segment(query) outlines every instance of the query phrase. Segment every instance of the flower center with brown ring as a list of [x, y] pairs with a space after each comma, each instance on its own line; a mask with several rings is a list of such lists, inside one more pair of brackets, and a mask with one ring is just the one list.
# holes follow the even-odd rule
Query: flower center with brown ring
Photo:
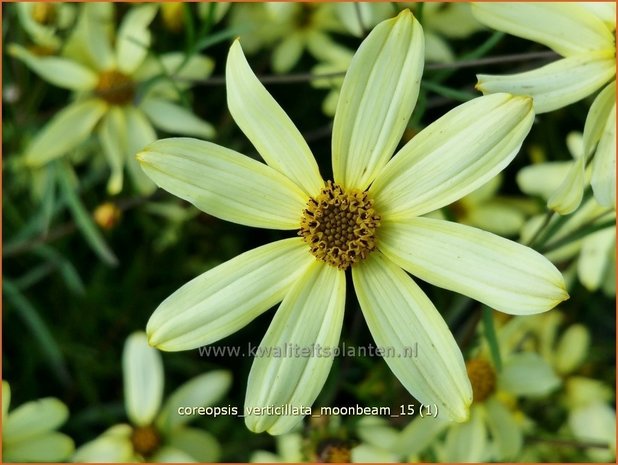
[[380, 224], [380, 217], [373, 207], [373, 201], [366, 192], [354, 189], [346, 190], [329, 180], [316, 198], [310, 198], [301, 218], [301, 229], [298, 233], [309, 246], [312, 254], [318, 259], [340, 269], [344, 270], [355, 263], [364, 260], [376, 247], [376, 231]]
[[135, 451], [144, 457], [147, 457], [157, 450], [160, 444], [161, 440], [159, 433], [151, 424], [147, 426], [140, 426], [133, 429], [131, 436], [131, 442]]
[[99, 77], [99, 81], [95, 89], [95, 94], [107, 102], [114, 105], [124, 105], [129, 103], [134, 99], [135, 90], [133, 80], [125, 74], [115, 70], [111, 70], [100, 73]]
[[466, 363], [466, 367], [469, 379], [472, 387], [473, 395], [473, 401], [479, 403], [484, 401], [495, 391], [496, 383], [496, 375], [493, 367], [484, 359], [479, 358], [470, 360]]

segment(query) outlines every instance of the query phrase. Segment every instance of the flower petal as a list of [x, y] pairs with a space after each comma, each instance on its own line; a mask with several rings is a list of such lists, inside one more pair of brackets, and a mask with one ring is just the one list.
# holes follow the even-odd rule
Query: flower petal
[[616, 412], [611, 406], [591, 398], [589, 404], [581, 407], [575, 408], [569, 412], [568, 424], [574, 435], [578, 440], [590, 442], [600, 442], [608, 444], [608, 449], [589, 449], [588, 453], [593, 460], [604, 462], [613, 462], [615, 459], [616, 437]]
[[164, 445], [155, 452], [152, 457], [149, 457], [149, 461], [152, 461], [152, 463], [191, 463], [197, 461], [192, 457], [185, 452], [172, 446]]
[[96, 98], [71, 104], [58, 113], [54, 117], [36, 136], [28, 148], [25, 157], [28, 164], [34, 167], [40, 166], [67, 153], [89, 137], [93, 129], [107, 109], [106, 104]]
[[217, 370], [195, 377], [181, 386], [170, 395], [165, 403], [157, 420], [157, 424], [162, 431], [171, 431], [178, 426], [188, 422], [193, 419], [197, 415], [180, 415], [178, 409], [181, 407], [204, 407], [213, 405], [223, 397], [231, 385], [232, 377], [230, 372], [223, 370]]
[[[303, 419], [302, 415], [274, 415], [251, 413], [252, 409], [261, 409], [268, 406], [308, 407], [312, 405], [328, 377], [341, 331], [345, 302], [345, 272], [315, 260], [286, 295], [258, 349], [249, 375], [245, 405], [245, 423], [250, 430], [256, 432], [267, 431], [275, 436], [289, 431]], [[309, 352], [316, 347], [331, 351], [328, 355], [323, 353], [319, 355]], [[299, 356], [286, 357], [288, 348], [299, 351]]]
[[[379, 252], [374, 252], [364, 261], [351, 269], [357, 296], [368, 326], [377, 346], [385, 351], [384, 359], [405, 388], [422, 404], [437, 405], [441, 416], [457, 421], [467, 420], [469, 406], [472, 401], [472, 393], [462, 355], [448, 327], [429, 299], [406, 273]], [[412, 361], [406, 352], [415, 347]]]
[[486, 425], [483, 417], [485, 413], [483, 407], [475, 405], [471, 410], [470, 420], [464, 423], [453, 425], [448, 431], [444, 447], [444, 457], [441, 457], [441, 461], [448, 462], [485, 462], [490, 458], [489, 451]]
[[122, 361], [124, 381], [125, 408], [128, 416], [132, 423], [138, 426], [148, 425], [152, 422], [161, 405], [164, 380], [162, 360], [158, 351], [149, 345], [146, 335], [142, 332], [136, 332], [129, 336], [125, 344]]
[[171, 99], [179, 99], [178, 90], [188, 88], [192, 85], [192, 81], [204, 79], [211, 75], [214, 65], [214, 61], [208, 57], [195, 54], [189, 60], [185, 62], [186, 57], [184, 53], [176, 52], [171, 52], [160, 55], [157, 59], [151, 57], [147, 57], [142, 64], [135, 72], [133, 78], [138, 82], [148, 81], [158, 76], [167, 75], [174, 79], [174, 86], [167, 77], [151, 81], [145, 93], [145, 98], [152, 95], [159, 97], [167, 97]]
[[607, 121], [615, 104], [616, 98], [616, 83], [612, 82], [607, 86], [597, 95], [590, 108], [587, 115], [583, 134], [584, 156], [590, 155], [601, 138], [604, 132]]
[[127, 123], [126, 134], [127, 136], [125, 146], [126, 156], [125, 160], [128, 171], [134, 185], [138, 192], [145, 196], [152, 194], [157, 187], [153, 181], [146, 175], [140, 166], [135, 155], [138, 151], [142, 150], [146, 145], [154, 142], [157, 138], [155, 131], [142, 111], [132, 106], [126, 106], [124, 110]]
[[272, 56], [272, 65], [274, 73], [285, 73], [290, 71], [298, 62], [302, 55], [305, 46], [303, 34], [299, 32], [294, 32], [288, 36], [284, 36], [281, 42], [274, 48]]
[[548, 363], [536, 353], [528, 352], [524, 352], [511, 355], [505, 364], [499, 378], [499, 388], [517, 396], [544, 396], [548, 394], [561, 384], [561, 380], [556, 375]]
[[94, 89], [96, 87], [98, 80], [97, 74], [85, 67], [73, 61], [63, 58], [54, 56], [40, 57], [33, 54], [23, 47], [16, 44], [10, 44], [7, 48], [8, 54], [17, 58], [24, 62], [27, 66], [45, 80], [59, 87], [77, 91], [86, 91]]
[[597, 50], [611, 49], [614, 45], [613, 35], [599, 18], [587, 9], [574, 3], [496, 3], [480, 2], [473, 4], [472, 10], [475, 17], [483, 23], [495, 29], [543, 44], [564, 56]]
[[582, 284], [590, 291], [596, 291], [602, 284], [611, 267], [613, 266], [612, 257], [616, 241], [616, 231], [614, 226], [594, 232], [588, 235], [583, 241], [577, 265], [578, 276]]
[[35, 436], [40, 435], [57, 428], [65, 422], [69, 414], [67, 407], [62, 402], [55, 398], [45, 398], [25, 403], [14, 410], [8, 415], [7, 421], [3, 426], [2, 437], [4, 441], [10, 442], [33, 438]]
[[145, 173], [160, 187], [175, 195], [188, 201], [204, 212], [225, 220], [250, 226], [275, 229], [298, 229], [302, 212], [308, 199], [306, 195], [293, 183], [283, 175], [264, 164], [226, 148], [207, 142], [185, 138], [171, 138], [157, 141], [144, 149], [137, 157]]
[[564, 58], [534, 70], [511, 75], [502, 76], [479, 74], [476, 88], [486, 94], [501, 92], [508, 92], [513, 94], [534, 97], [534, 109], [537, 114], [548, 112], [571, 104], [593, 93], [615, 76], [615, 62], [613, 50], [606, 52], [589, 52]]
[[3, 441], [3, 462], [59, 462], [66, 461], [74, 451], [74, 443], [71, 438], [61, 433], [53, 432], [42, 435], [28, 438], [29, 439], [8, 443]]
[[561, 184], [569, 172], [572, 168], [573, 161], [563, 161], [561, 162], [551, 162], [539, 163], [526, 166], [517, 173], [516, 180], [518, 185], [522, 192], [530, 196], [539, 196], [547, 200]]
[[92, 64], [96, 66], [98, 70], [105, 71], [115, 68], [117, 64], [116, 57], [112, 50], [111, 44], [110, 40], [114, 21], [113, 9], [102, 6], [97, 3], [87, 4], [83, 6], [84, 18], [80, 23], [78, 32], [79, 36], [75, 36], [76, 40], [85, 42], [85, 48]]
[[614, 104], [607, 119], [603, 133], [598, 144], [592, 164], [592, 171], [591, 184], [595, 198], [603, 207], [610, 207], [615, 209], [616, 205], [616, 105]]
[[125, 115], [121, 107], [117, 106], [112, 106], [107, 113], [103, 116], [98, 133], [101, 146], [106, 157], [111, 170], [111, 175], [107, 185], [108, 193], [112, 195], [118, 194], [122, 190], [123, 184], [123, 170], [125, 162], [125, 154], [123, 149], [127, 135], [126, 127], [127, 127]]
[[282, 300], [291, 285], [299, 278], [306, 268], [314, 259], [304, 242], [299, 238], [292, 238], [265, 245], [244, 253], [202, 274], [183, 286], [159, 305], [149, 320], [147, 327], [150, 344], [160, 349], [173, 351], [190, 349], [209, 344], [237, 331], [265, 311]]
[[485, 402], [487, 423], [493, 440], [496, 444], [498, 452], [497, 459], [502, 461], [507, 460], [514, 460], [522, 450], [523, 440], [521, 429], [511, 414], [499, 401], [494, 398], [490, 398]]
[[226, 68], [226, 79], [228, 107], [235, 121], [263, 158], [271, 167], [285, 175], [310, 196], [316, 196], [324, 184], [314, 157], [303, 137], [285, 112], [262, 85], [251, 69], [244, 55], [238, 39], [230, 48]]
[[457, 107], [423, 130], [401, 149], [376, 178], [369, 191], [375, 201], [376, 210], [385, 218], [418, 216], [448, 205], [481, 186], [505, 168], [516, 155], [533, 122], [534, 116], [531, 99], [503, 94], [497, 94], [471, 100]]
[[183, 427], [174, 430], [168, 437], [167, 445], [182, 452], [195, 461], [202, 463], [214, 463], [219, 461], [221, 453], [221, 448], [215, 437], [203, 430]]
[[131, 75], [142, 63], [147, 55], [151, 40], [151, 34], [148, 28], [158, 10], [158, 5], [154, 4], [148, 4], [131, 8], [124, 18], [118, 31], [116, 42], [116, 49], [117, 65], [120, 71], [126, 74]]
[[422, 27], [407, 8], [395, 18], [383, 22], [376, 26], [363, 42], [356, 53], [345, 77], [334, 119], [332, 145], [334, 180], [346, 188], [366, 189], [389, 159], [400, 141], [417, 100], [424, 63], [424, 43]]
[[125, 438], [110, 436], [104, 434], [97, 438], [84, 444], [78, 448], [72, 458], [72, 462], [83, 463], [93, 462], [100, 463], [128, 463], [133, 457], [133, 447], [129, 438]]
[[434, 418], [417, 418], [410, 422], [401, 432], [397, 441], [392, 449], [401, 455], [409, 456], [417, 455], [436, 441], [438, 437], [444, 430], [453, 425], [452, 423], [438, 416]]
[[561, 215], [566, 215], [571, 213], [578, 208], [582, 200], [584, 191], [586, 184], [585, 157], [580, 157], [573, 162], [566, 176], [556, 191], [554, 191], [548, 200], [547, 206]]
[[380, 226], [378, 247], [385, 255], [410, 273], [432, 284], [464, 294], [502, 312], [514, 314], [531, 314], [546, 311], [568, 298], [561, 273], [544, 257], [534, 250], [514, 242], [475, 228], [446, 221], [423, 218], [413, 218], [394, 222], [385, 222]]
[[212, 125], [198, 117], [190, 111], [185, 108], [165, 100], [154, 97], [149, 97], [142, 102], [140, 107], [157, 128], [168, 132], [174, 134], [193, 136], [209, 139], [213, 138], [215, 134], [215, 130]]

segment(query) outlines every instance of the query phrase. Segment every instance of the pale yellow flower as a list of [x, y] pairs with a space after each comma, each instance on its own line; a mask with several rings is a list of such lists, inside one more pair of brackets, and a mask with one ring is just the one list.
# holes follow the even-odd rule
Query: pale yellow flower
[[[534, 97], [535, 113], [542, 113], [558, 109], [580, 100], [601, 89], [591, 106], [584, 126], [584, 152], [581, 161], [575, 164], [565, 179], [556, 197], [564, 196], [571, 192], [571, 197], [581, 199], [581, 187], [585, 161], [592, 157], [592, 174], [591, 183], [595, 197], [601, 205], [616, 208], [616, 91], [615, 83], [616, 67], [616, 48], [615, 41], [616, 19], [616, 4], [608, 2], [553, 3], [498, 3], [484, 2], [473, 4], [473, 12], [480, 21], [496, 29], [546, 45], [564, 58], [537, 69], [508, 76], [478, 75], [477, 88], [485, 94], [504, 92]], [[579, 203], [571, 199], [569, 210], [573, 211]]]
[[[419, 133], [392, 158], [417, 100], [424, 59], [423, 29], [407, 9], [396, 18], [380, 23], [360, 46], [345, 77], [334, 121], [332, 143], [334, 182], [322, 180], [315, 158], [297, 128], [252, 72], [237, 40], [230, 49], [226, 70], [228, 105], [233, 118], [264, 159], [266, 165], [226, 148], [193, 139], [164, 139], [150, 145], [137, 155], [146, 173], [160, 186], [214, 216], [248, 226], [298, 231], [299, 237], [281, 240], [249, 251], [197, 277], [165, 300], [152, 315], [147, 327], [150, 343], [163, 350], [185, 350], [212, 343], [234, 332], [277, 303], [282, 302], [260, 346], [264, 349], [290, 344], [303, 348], [318, 346], [330, 349], [329, 355], [292, 358], [266, 354], [255, 358], [248, 380], [245, 420], [251, 431], [283, 434], [295, 426], [303, 416], [251, 413], [253, 409], [276, 405], [311, 406], [328, 376], [343, 323], [346, 289], [346, 269], [351, 268], [352, 280], [365, 319], [377, 345], [394, 349], [383, 358], [403, 385], [421, 402], [437, 404], [444, 418], [465, 421], [472, 394], [461, 353], [441, 315], [405, 270], [428, 282], [464, 294], [508, 313], [529, 314], [545, 311], [567, 298], [561, 273], [540, 254], [524, 246], [472, 227], [421, 217], [468, 194], [495, 176], [515, 157], [534, 119], [531, 99], [502, 94], [478, 98], [455, 109]], [[414, 342], [424, 349], [413, 361], [401, 356]]]
[[231, 383], [231, 374], [223, 370], [212, 371], [193, 378], [181, 386], [163, 402], [164, 374], [160, 353], [148, 345], [146, 335], [142, 332], [135, 332], [126, 339], [122, 357], [125, 408], [130, 424], [123, 423], [112, 426], [97, 438], [84, 444], [77, 449], [73, 457], [73, 462], [214, 462], [219, 459], [220, 449], [218, 441], [207, 431], [187, 426], [189, 422], [195, 419], [199, 413], [180, 414], [180, 409], [206, 408], [212, 406], [226, 393]]
[[[157, 11], [157, 5], [151, 4], [133, 7], [125, 16], [116, 34], [110, 36], [113, 26], [113, 4], [93, 3], [84, 5], [74, 34], [67, 44], [63, 56], [38, 57], [16, 43], [9, 45], [8, 51], [47, 81], [57, 86], [75, 91], [75, 99], [53, 117], [49, 123], [37, 134], [25, 151], [26, 162], [33, 167], [39, 167], [54, 159], [68, 154], [95, 132], [111, 169], [108, 190], [114, 194], [122, 190], [125, 165], [138, 190], [150, 192], [155, 186], [142, 173], [132, 155], [139, 149], [157, 138], [154, 127], [168, 132], [209, 138], [214, 135], [213, 127], [176, 103], [180, 96], [168, 80], [161, 79], [146, 88], [142, 86], [164, 73], [174, 73], [185, 59], [181, 53], [171, 53], [160, 56], [160, 63], [147, 56], [151, 38], [149, 26]], [[174, 76], [180, 80], [203, 78], [213, 69], [213, 63], [205, 57], [196, 55]]]
[[11, 390], [8, 382], [2, 381], [2, 457], [4, 462], [59, 462], [67, 459], [72, 453], [74, 449], [73, 440], [65, 434], [55, 431], [67, 420], [69, 413], [67, 407], [58, 399], [49, 397], [25, 403], [9, 412], [11, 397]]

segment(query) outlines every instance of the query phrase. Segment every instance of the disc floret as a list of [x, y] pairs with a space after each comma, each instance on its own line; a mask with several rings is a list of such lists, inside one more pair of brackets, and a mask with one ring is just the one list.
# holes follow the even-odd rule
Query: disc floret
[[108, 70], [100, 74], [98, 83], [95, 92], [100, 98], [113, 105], [125, 105], [131, 103], [134, 97], [135, 91], [134, 82], [130, 77], [119, 71], [115, 70]]
[[481, 358], [477, 358], [468, 361], [466, 364], [467, 373], [472, 387], [473, 395], [473, 399], [475, 403], [479, 403], [483, 402], [494, 393], [496, 386], [496, 374], [494, 369], [489, 362]]
[[364, 260], [376, 247], [376, 232], [380, 224], [380, 217], [373, 207], [373, 201], [366, 192], [355, 189], [345, 189], [329, 180], [326, 185], [315, 198], [310, 198], [302, 216], [299, 234], [310, 247], [311, 253], [320, 260], [340, 269], [344, 270], [355, 263]]

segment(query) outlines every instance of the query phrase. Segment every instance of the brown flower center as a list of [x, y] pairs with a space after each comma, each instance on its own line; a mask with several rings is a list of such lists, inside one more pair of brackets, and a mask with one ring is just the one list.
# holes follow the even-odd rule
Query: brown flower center
[[366, 192], [352, 189], [347, 191], [329, 180], [318, 196], [309, 199], [301, 220], [301, 227], [299, 234], [310, 247], [311, 253], [320, 260], [340, 269], [344, 270], [355, 263], [364, 260], [376, 247], [376, 231], [380, 223], [380, 218], [373, 207], [373, 201]]
[[325, 439], [317, 445], [317, 463], [351, 463], [351, 450], [348, 441], [337, 439]]
[[470, 360], [466, 363], [466, 367], [469, 379], [472, 387], [473, 395], [473, 401], [480, 403], [484, 401], [495, 391], [496, 383], [496, 375], [494, 369], [486, 360], [478, 358]]
[[134, 428], [131, 436], [131, 440], [134, 450], [142, 456], [147, 457], [151, 455], [159, 446], [161, 441], [159, 433], [151, 424], [147, 426], [142, 426]]
[[129, 103], [133, 100], [135, 91], [133, 80], [121, 72], [113, 70], [102, 72], [99, 76], [99, 81], [94, 93], [107, 102], [114, 105], [124, 105]]

